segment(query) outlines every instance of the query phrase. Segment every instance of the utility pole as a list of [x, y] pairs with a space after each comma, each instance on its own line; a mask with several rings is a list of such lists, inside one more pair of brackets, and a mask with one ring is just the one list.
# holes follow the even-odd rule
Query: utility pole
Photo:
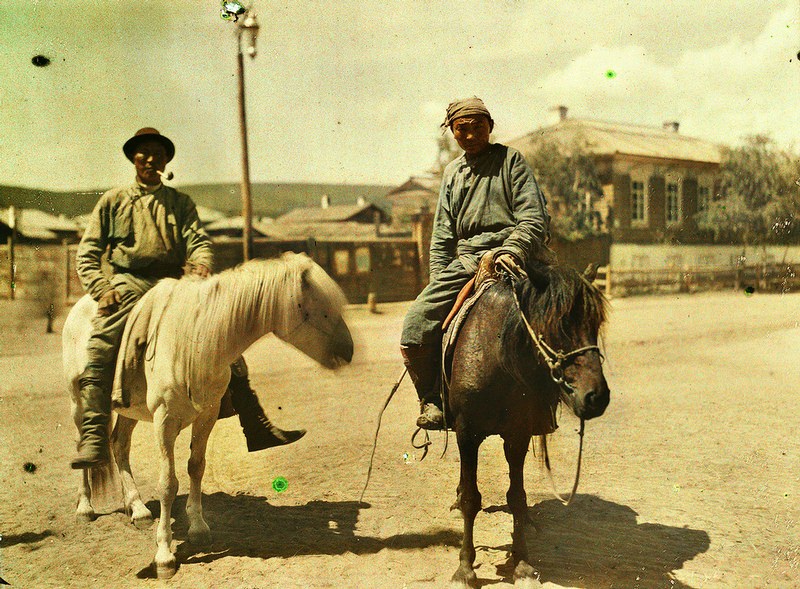
[[259, 27], [256, 16], [248, 11], [238, 29], [237, 41], [238, 45], [237, 63], [238, 67], [238, 99], [241, 136], [242, 168], [242, 181], [241, 192], [242, 196], [243, 240], [243, 261], [251, 260], [253, 247], [252, 232], [252, 203], [249, 164], [248, 139], [245, 103], [244, 62], [243, 42], [247, 42], [247, 52], [251, 59], [256, 56], [256, 43]]

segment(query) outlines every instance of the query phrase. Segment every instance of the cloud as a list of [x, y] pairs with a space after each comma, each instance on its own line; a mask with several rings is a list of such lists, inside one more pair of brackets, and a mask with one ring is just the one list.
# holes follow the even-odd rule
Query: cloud
[[[672, 60], [660, 59], [641, 45], [595, 45], [563, 68], [548, 75], [540, 83], [527, 89], [527, 95], [533, 100], [546, 105], [567, 104], [573, 116], [655, 125], [665, 120], [680, 120], [684, 133], [724, 142], [735, 142], [748, 134], [769, 133], [782, 144], [793, 140], [800, 125], [800, 109], [796, 108], [800, 87], [800, 67], [796, 56], [800, 19], [797, 6], [792, 3], [773, 15], [758, 36], [751, 40], [731, 39], [713, 47], [684, 50]], [[614, 71], [615, 77], [605, 76], [608, 71]]]

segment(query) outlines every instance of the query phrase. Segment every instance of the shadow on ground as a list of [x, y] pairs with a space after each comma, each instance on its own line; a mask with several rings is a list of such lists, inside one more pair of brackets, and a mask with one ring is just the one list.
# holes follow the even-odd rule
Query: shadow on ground
[[[532, 565], [540, 572], [542, 582], [550, 582], [564, 586], [596, 589], [607, 588], [646, 589], [660, 587], [679, 589], [692, 589], [674, 577], [674, 572], [681, 569], [687, 561], [708, 550], [710, 543], [709, 535], [705, 531], [650, 523], [638, 523], [636, 512], [629, 507], [604, 500], [592, 495], [578, 495], [568, 508], [555, 499], [542, 502], [529, 509], [531, 524], [526, 532]], [[498, 574], [508, 578], [512, 572], [507, 564], [498, 568]]]
[[[203, 496], [204, 515], [212, 531], [213, 541], [212, 546], [196, 547], [188, 542], [188, 521], [185, 513], [186, 495], [177, 497], [173, 509], [174, 518], [173, 533], [177, 542], [176, 557], [180, 565], [208, 563], [227, 556], [242, 556], [259, 558], [290, 557], [300, 555], [374, 554], [385, 548], [397, 550], [418, 549], [436, 545], [449, 546], [460, 546], [460, 534], [450, 529], [434, 529], [419, 533], [399, 534], [385, 538], [357, 536], [355, 532], [359, 511], [370, 507], [369, 503], [314, 501], [298, 506], [273, 506], [263, 497], [244, 495], [230, 495], [220, 492]], [[137, 574], [141, 578], [153, 577], [152, 565]], [[151, 502], [147, 505], [155, 515], [158, 511], [158, 502]]]

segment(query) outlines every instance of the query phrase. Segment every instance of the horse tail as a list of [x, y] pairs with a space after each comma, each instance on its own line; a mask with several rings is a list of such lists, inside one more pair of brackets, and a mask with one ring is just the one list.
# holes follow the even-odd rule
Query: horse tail
[[108, 442], [109, 446], [108, 450], [109, 460], [105, 465], [89, 468], [89, 477], [92, 495], [92, 503], [97, 511], [116, 511], [122, 499], [122, 486], [118, 466], [115, 459], [113, 449], [113, 443], [117, 435], [117, 422], [116, 415], [112, 412], [108, 427], [109, 431]]

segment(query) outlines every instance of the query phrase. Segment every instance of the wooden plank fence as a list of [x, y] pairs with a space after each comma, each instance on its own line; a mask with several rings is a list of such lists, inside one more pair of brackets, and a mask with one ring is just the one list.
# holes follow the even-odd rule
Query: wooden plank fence
[[735, 267], [694, 267], [651, 269], [630, 269], [605, 266], [599, 268], [595, 284], [602, 289], [606, 297], [665, 292], [691, 292], [707, 290], [716, 290], [728, 288], [739, 290], [786, 293], [800, 290], [800, 267], [796, 264], [777, 264], [774, 263]]
[[[352, 303], [380, 302], [412, 300], [424, 285], [416, 244], [409, 240], [361, 242], [351, 241], [308, 242], [265, 242], [256, 244], [256, 255], [269, 256], [285, 250], [306, 251], [339, 283]], [[694, 267], [655, 269], [636, 269], [601, 266], [595, 283], [608, 297], [644, 294], [729, 289], [783, 293], [800, 291], [800, 264], [777, 264], [773, 263], [736, 267]], [[16, 246], [13, 272], [11, 268], [11, 256], [7, 246], [0, 246], [0, 299], [14, 298], [59, 306], [72, 304], [84, 294], [75, 269], [76, 245], [28, 245]], [[221, 269], [241, 262], [240, 243], [214, 243]]]

